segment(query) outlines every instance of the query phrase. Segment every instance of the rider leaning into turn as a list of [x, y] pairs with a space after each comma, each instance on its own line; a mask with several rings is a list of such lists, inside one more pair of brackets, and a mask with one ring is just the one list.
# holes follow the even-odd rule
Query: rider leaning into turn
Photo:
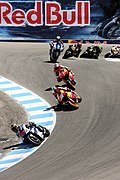
[[82, 43], [80, 42], [76, 43], [78, 44], [71, 45], [71, 48], [75, 57], [77, 58], [78, 57], [80, 52], [81, 52]]
[[63, 103], [67, 100], [66, 99], [71, 97], [72, 93], [70, 92], [73, 91], [66, 87], [54, 87], [53, 90], [53, 94], [57, 100], [58, 100], [59, 104], [65, 104]]
[[57, 77], [58, 75], [57, 80], [59, 82], [63, 80], [61, 79], [66, 79], [66, 80], [70, 78], [73, 80], [74, 80], [74, 77], [75, 75], [69, 67], [58, 64], [60, 63], [55, 63], [54, 66], [54, 71], [56, 75]]
[[120, 54], [120, 46], [113, 46], [112, 45], [111, 52], [113, 55], [117, 55]]
[[23, 132], [24, 129], [29, 130], [29, 128], [33, 127], [34, 125], [37, 129], [38, 128], [39, 131], [44, 133], [44, 129], [45, 130], [42, 126], [38, 125], [40, 126], [37, 125], [33, 122], [29, 122], [29, 124], [22, 124], [18, 125], [14, 124], [11, 125], [11, 129], [14, 133], [15, 132], [18, 137], [24, 137], [25, 140], [25, 134], [23, 134], [24, 130]]

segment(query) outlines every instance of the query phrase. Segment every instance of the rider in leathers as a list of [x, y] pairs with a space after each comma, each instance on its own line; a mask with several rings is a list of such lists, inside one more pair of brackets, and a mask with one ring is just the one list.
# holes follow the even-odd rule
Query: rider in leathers
[[75, 75], [69, 67], [61, 65], [57, 63], [54, 65], [54, 71], [56, 75], [57, 77], [58, 75], [57, 80], [59, 82], [61, 81], [64, 80], [62, 81], [70, 79], [74, 81], [74, 77]]
[[72, 97], [72, 93], [71, 92], [73, 91], [66, 87], [53, 87], [53, 94], [58, 101], [59, 103], [59, 105], [61, 105], [65, 103], [67, 99], [71, 97], [72, 99], [71, 95]]
[[120, 55], [120, 46], [113, 46], [111, 49], [111, 54], [117, 57], [117, 55]]
[[[37, 125], [33, 122], [29, 122], [29, 124], [22, 124], [18, 125], [14, 124], [11, 125], [11, 130], [16, 133], [16, 135], [20, 138], [22, 138], [24, 143], [26, 143], [26, 139], [27, 133], [26, 135], [25, 131], [22, 130], [30, 131], [29, 130], [30, 128], [34, 126], [40, 131], [40, 132], [45, 133], [45, 130], [42, 126], [38, 125]], [[49, 134], [48, 135], [49, 137]]]

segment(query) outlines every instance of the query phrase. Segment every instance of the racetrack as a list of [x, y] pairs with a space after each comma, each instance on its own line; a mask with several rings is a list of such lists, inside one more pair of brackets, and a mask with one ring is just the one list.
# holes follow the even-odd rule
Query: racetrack
[[[59, 61], [61, 64], [69, 66], [75, 73], [75, 77], [77, 82], [76, 89], [77, 93], [82, 96], [83, 100], [80, 104], [79, 109], [74, 111], [56, 111], [57, 119], [55, 128], [52, 133], [51, 137], [44, 143], [44, 145], [33, 154], [23, 161], [0, 174], [0, 180], [11, 180], [15, 179], [20, 180], [66, 180], [120, 180], [120, 118], [120, 62], [109, 62], [104, 59], [104, 54], [110, 50], [110, 45], [104, 45], [104, 49], [98, 60], [86, 60], [73, 58], [68, 60], [64, 60], [60, 57]], [[53, 85], [58, 84], [53, 71], [53, 64], [49, 62], [48, 50], [49, 46], [48, 44], [34, 43], [0, 43], [0, 76], [3, 76], [23, 86], [37, 94], [46, 100], [52, 106], [56, 105], [56, 101], [51, 92], [46, 92], [45, 89]], [[83, 49], [85, 49], [86, 45], [84, 45]]]

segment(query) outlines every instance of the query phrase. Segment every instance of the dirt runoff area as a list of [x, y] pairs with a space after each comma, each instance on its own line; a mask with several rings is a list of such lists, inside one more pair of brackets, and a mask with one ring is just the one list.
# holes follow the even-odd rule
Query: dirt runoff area
[[3, 92], [1, 90], [0, 92], [0, 159], [3, 158], [6, 154], [7, 153], [13, 149], [20, 141], [20, 139], [16, 137], [15, 133], [11, 131], [11, 124], [15, 123], [17, 124], [28, 123], [28, 116], [24, 108], [16, 101]]

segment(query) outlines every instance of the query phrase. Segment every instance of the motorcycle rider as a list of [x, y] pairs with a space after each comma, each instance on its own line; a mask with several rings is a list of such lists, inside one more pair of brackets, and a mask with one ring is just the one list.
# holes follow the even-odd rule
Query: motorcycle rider
[[55, 86], [52, 88], [52, 92], [54, 96], [58, 101], [60, 105], [64, 104], [68, 98], [70, 98], [72, 94], [70, 93], [73, 91], [66, 87], [57, 86], [59, 87]]
[[72, 51], [73, 55], [73, 57], [74, 55], [77, 59], [81, 51], [82, 43], [80, 42], [76, 43], [78, 44], [71, 45], [71, 49], [73, 52]]
[[33, 122], [29, 122], [29, 124], [19, 124], [21, 125], [13, 124], [11, 126], [11, 130], [16, 133], [16, 135], [20, 138], [22, 138], [24, 143], [26, 143], [26, 139], [27, 133], [25, 132], [29, 131], [30, 128], [34, 126], [35, 127], [41, 132], [46, 135], [44, 136], [47, 137], [51, 134], [45, 132], [47, 131], [44, 130], [47, 130], [43, 127], [39, 125], [37, 125]]
[[66, 80], [71, 79], [71, 81], [75, 81], [74, 78], [75, 74], [73, 72], [69, 67], [58, 64], [60, 63], [55, 63], [54, 66], [54, 71], [56, 75], [57, 77], [58, 75], [57, 80], [59, 82], [63, 80]]
[[[88, 55], [88, 56], [92, 57], [91, 56], [95, 56], [97, 59], [99, 55], [102, 51], [103, 47], [100, 45], [93, 45], [90, 47], [88, 47], [86, 51], [87, 51]], [[92, 55], [93, 51], [95, 53]]]
[[120, 46], [112, 46], [111, 50], [111, 54], [117, 56], [119, 53], [120, 55]]
[[100, 45], [97, 45], [93, 46], [93, 53], [95, 49], [95, 56], [97, 59], [99, 55], [102, 51], [103, 47]]
[[49, 42], [50, 48], [50, 53], [51, 53], [54, 43], [62, 44], [63, 48], [61, 49], [61, 53], [64, 49], [64, 45], [63, 41], [62, 41], [60, 36], [58, 34], [55, 39], [50, 43]]

